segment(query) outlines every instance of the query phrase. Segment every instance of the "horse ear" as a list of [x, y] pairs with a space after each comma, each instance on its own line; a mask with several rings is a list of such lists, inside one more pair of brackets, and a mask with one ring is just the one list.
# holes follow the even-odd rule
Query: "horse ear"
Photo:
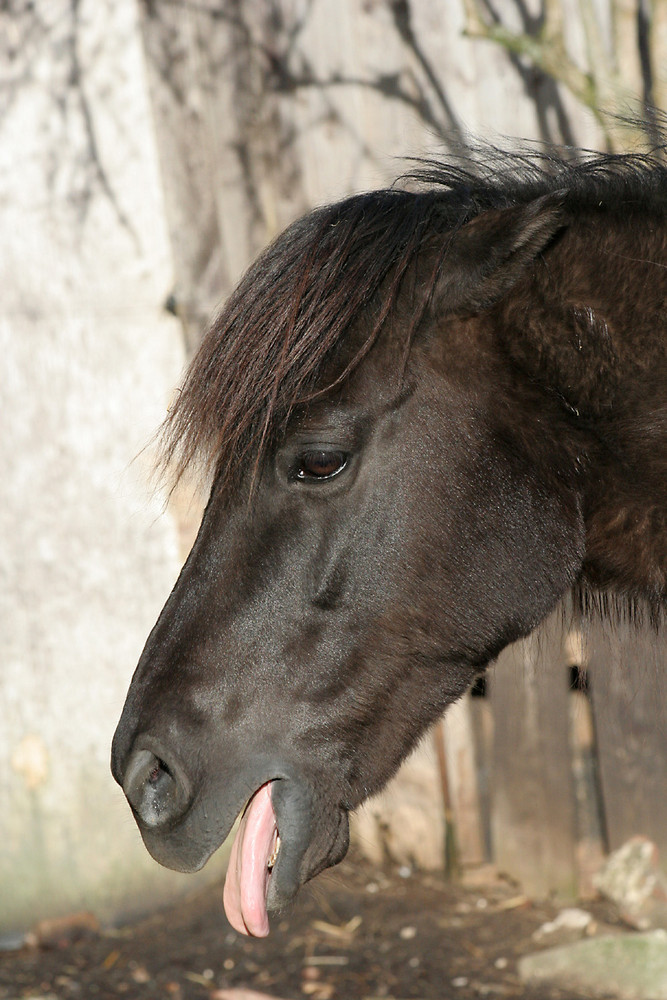
[[444, 254], [432, 301], [435, 311], [476, 313], [489, 308], [511, 288], [525, 269], [568, 222], [563, 205], [565, 192], [559, 191], [538, 198], [524, 205], [485, 211], [458, 231]]

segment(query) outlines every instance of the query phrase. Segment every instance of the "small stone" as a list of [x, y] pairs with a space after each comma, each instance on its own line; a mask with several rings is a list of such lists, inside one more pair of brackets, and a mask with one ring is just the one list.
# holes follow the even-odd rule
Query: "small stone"
[[667, 1000], [667, 932], [660, 929], [645, 933], [610, 935], [582, 940], [572, 944], [550, 949], [523, 957], [518, 964], [519, 975], [523, 982], [532, 986], [547, 984], [565, 990], [585, 992], [592, 997], [603, 997], [611, 994], [621, 1000]]
[[494, 965], [498, 970], [502, 970], [508, 967], [508, 959], [504, 957], [500, 957], [495, 960]]
[[133, 969], [130, 974], [133, 981], [138, 984], [145, 984], [150, 982], [151, 977], [147, 970], [144, 966], [139, 965]]
[[96, 936], [100, 933], [100, 926], [98, 920], [91, 912], [81, 911], [61, 917], [42, 920], [33, 927], [30, 938], [35, 942], [36, 946], [45, 948], [58, 947], [64, 948], [79, 941]]
[[632, 838], [616, 851], [611, 854], [597, 875], [593, 879], [595, 887], [604, 895], [616, 904], [623, 920], [642, 931], [658, 927], [667, 928], [667, 878], [660, 869], [657, 845], [645, 837], [638, 836]]
[[451, 985], [458, 988], [467, 986], [469, 981], [467, 977], [459, 976], [451, 980]]
[[415, 938], [417, 933], [417, 928], [413, 926], [406, 926], [400, 929], [399, 936], [404, 940], [410, 940]]
[[5, 951], [18, 950], [24, 947], [33, 948], [38, 947], [38, 942], [33, 932], [24, 934], [17, 932], [0, 935], [0, 951]]
[[544, 923], [533, 933], [532, 937], [537, 942], [548, 940], [553, 944], [562, 944], [577, 940], [586, 934], [593, 921], [592, 915], [586, 911], [576, 908], [566, 908], [560, 912], [554, 920]]

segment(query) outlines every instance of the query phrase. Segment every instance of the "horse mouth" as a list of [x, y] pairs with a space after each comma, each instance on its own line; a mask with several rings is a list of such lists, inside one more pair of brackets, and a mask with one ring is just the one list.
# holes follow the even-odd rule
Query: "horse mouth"
[[[231, 851], [223, 894], [224, 908], [230, 924], [240, 933], [258, 937], [269, 934], [269, 913], [281, 909], [293, 900], [302, 884], [324, 869], [337, 863], [347, 851], [349, 836], [346, 810], [337, 808], [314, 821], [313, 798], [308, 788], [293, 781], [277, 779], [262, 784], [250, 799], [243, 813]], [[312, 836], [317, 828], [321, 836]]]

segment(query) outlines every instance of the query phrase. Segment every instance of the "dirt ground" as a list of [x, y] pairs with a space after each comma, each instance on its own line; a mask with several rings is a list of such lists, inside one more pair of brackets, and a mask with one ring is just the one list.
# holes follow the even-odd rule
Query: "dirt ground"
[[[226, 991], [244, 988], [288, 1000], [409, 1000], [477, 1000], [481, 997], [529, 1000], [586, 1000], [557, 990], [532, 990], [521, 986], [516, 969], [517, 958], [538, 948], [531, 935], [558, 912], [552, 905], [531, 903], [517, 888], [486, 875], [477, 886], [453, 884], [438, 876], [390, 867], [380, 871], [357, 859], [348, 860], [304, 889], [291, 914], [274, 921], [271, 934], [266, 940], [248, 940], [233, 932], [223, 917], [220, 886], [205, 890], [184, 903], [130, 927], [104, 932], [76, 925], [45, 942], [17, 951], [0, 953], [0, 1000], [38, 997], [42, 1000], [110, 1000], [121, 997], [137, 1000], [242, 1000], [241, 995]], [[600, 905], [588, 907], [601, 930], [614, 920], [612, 913]]]

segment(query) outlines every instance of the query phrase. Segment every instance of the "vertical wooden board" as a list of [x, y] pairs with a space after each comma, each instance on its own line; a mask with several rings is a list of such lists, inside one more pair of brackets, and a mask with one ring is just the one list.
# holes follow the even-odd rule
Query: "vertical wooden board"
[[478, 785], [478, 766], [474, 738], [470, 696], [466, 696], [449, 708], [443, 720], [434, 730], [434, 739], [441, 744], [444, 750], [444, 762], [456, 835], [458, 861], [462, 866], [480, 865], [486, 858]]
[[554, 894], [561, 898], [571, 898], [576, 892], [575, 837], [575, 812], [569, 738], [568, 670], [563, 650], [561, 615], [557, 612], [527, 639], [516, 643], [503, 652], [491, 672], [490, 686], [494, 720], [494, 765], [492, 785], [492, 827], [494, 858], [500, 869], [520, 881], [527, 894], [538, 898]]
[[[604, 860], [605, 852], [594, 730], [590, 700], [583, 691], [572, 691], [570, 695], [570, 712], [573, 780], [576, 810], [576, 830], [577, 838], [576, 851], [578, 875], [578, 890], [581, 898], [591, 898], [596, 897], [595, 877]], [[583, 661], [581, 656], [575, 661], [579, 667]]]
[[667, 664], [667, 646], [664, 639], [650, 627], [623, 623], [592, 624], [590, 633], [589, 672], [608, 848], [613, 851], [635, 834], [642, 834], [652, 839], [660, 850], [663, 866], [667, 865], [667, 682], [664, 669]]
[[493, 755], [494, 733], [493, 713], [490, 696], [470, 697], [470, 708], [475, 757], [477, 765], [477, 791], [480, 813], [480, 825], [482, 833], [486, 861], [492, 861], [491, 814], [491, 786], [493, 774]]

